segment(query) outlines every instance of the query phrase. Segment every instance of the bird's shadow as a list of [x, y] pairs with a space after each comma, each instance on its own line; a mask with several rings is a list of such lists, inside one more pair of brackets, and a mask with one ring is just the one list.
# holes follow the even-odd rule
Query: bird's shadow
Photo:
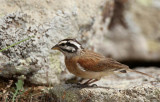
[[109, 87], [99, 86], [95, 85], [97, 84], [88, 85], [84, 84], [70, 84], [70, 88], [69, 86], [66, 90], [68, 90], [72, 88], [76, 88], [80, 89], [87, 88], [93, 89], [98, 88], [109, 89], [113, 89]]

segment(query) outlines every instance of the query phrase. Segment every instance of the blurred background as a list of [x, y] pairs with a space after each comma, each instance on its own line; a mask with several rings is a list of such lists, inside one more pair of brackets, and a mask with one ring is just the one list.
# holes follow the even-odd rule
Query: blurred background
[[160, 65], [160, 14], [157, 12], [160, 12], [160, 2], [157, 0], [115, 0], [113, 4], [111, 3], [106, 3], [104, 7], [103, 11], [101, 15], [101, 20], [93, 26], [93, 30], [92, 30], [91, 34], [94, 34], [93, 38], [90, 40], [95, 49], [99, 52], [102, 53], [108, 57], [111, 57], [116, 59], [128, 65], [132, 68], [141, 66], [155, 66], [159, 67]]

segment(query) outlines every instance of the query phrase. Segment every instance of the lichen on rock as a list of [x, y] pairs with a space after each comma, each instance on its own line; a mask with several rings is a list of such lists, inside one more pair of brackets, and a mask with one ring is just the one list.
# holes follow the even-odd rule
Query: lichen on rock
[[[57, 71], [60, 67], [60, 62], [58, 56], [56, 57], [51, 55], [51, 52], [54, 56], [56, 54], [50, 50], [53, 45], [61, 38], [65, 36], [65, 37], [73, 35], [74, 34], [67, 34], [66, 30], [67, 28], [70, 32], [75, 34], [74, 31], [68, 29], [72, 28], [71, 29], [73, 28], [67, 25], [71, 25], [70, 22], [71, 21], [63, 20], [63, 18], [65, 14], [60, 16], [55, 17], [51, 23], [47, 23], [43, 25], [38, 26], [34, 25], [26, 24], [30, 21], [28, 20], [27, 19], [27, 14], [21, 13], [22, 12], [18, 12], [16, 13], [10, 14], [3, 18], [2, 21], [0, 28], [1, 30], [0, 39], [1, 43], [0, 48], [4, 48], [12, 44], [20, 41], [32, 36], [35, 36], [28, 40], [21, 43], [6, 50], [1, 52], [2, 57], [1, 55], [0, 57], [2, 61], [0, 62], [2, 71], [0, 75], [4, 77], [10, 77], [13, 75], [19, 75], [23, 74], [25, 75], [29, 74], [34, 76], [30, 77], [30, 81], [34, 83], [38, 83], [43, 82], [43, 84], [47, 83], [45, 78], [45, 82], [41, 80], [43, 80], [42, 76], [51, 79], [57, 79], [54, 81], [47, 80], [50, 82], [58, 82], [57, 76], [56, 75]], [[59, 32], [64, 33], [60, 35], [59, 36]], [[51, 56], [53, 57], [51, 62]], [[66, 17], [68, 20], [67, 16]], [[59, 69], [58, 72], [60, 71]], [[37, 79], [36, 81], [34, 80]]]
[[[67, 1], [67, 0], [63, 3], [58, 1], [47, 3], [50, 1], [43, 1], [39, 2], [31, 0], [32, 1], [23, 1], [15, 2], [17, 1], [9, 2], [4, 1], [0, 3], [6, 6], [1, 6], [0, 10], [2, 10], [1, 14], [5, 16], [3, 18], [1, 15], [0, 22], [0, 49], [6, 48], [8, 46], [16, 43], [25, 39], [29, 38], [29, 40], [24, 41], [0, 53], [0, 71], [1, 69], [0, 76], [7, 78], [12, 78], [12, 77], [16, 78], [20, 75], [25, 75], [27, 80], [32, 83], [37, 84], [52, 84], [59, 83], [59, 75], [61, 71], [65, 69], [64, 63], [61, 54], [51, 50], [52, 47], [60, 40], [67, 38], [77, 38], [77, 40], [82, 41], [84, 37], [83, 38], [83, 33], [91, 28], [94, 22], [94, 18], [96, 18], [96, 13], [102, 11], [98, 8], [101, 6], [101, 2], [106, 0], [95, 1], [93, 2], [88, 1], [83, 5], [83, 0], [78, 2], [72, 1]], [[9, 10], [7, 14], [3, 9], [8, 9], [6, 7], [13, 12], [12, 14]], [[16, 9], [10, 9], [9, 5], [14, 5]], [[32, 7], [33, 4], [38, 6]], [[49, 3], [56, 4], [54, 6]], [[82, 11], [87, 10], [86, 13]], [[27, 3], [29, 5], [23, 5]]]

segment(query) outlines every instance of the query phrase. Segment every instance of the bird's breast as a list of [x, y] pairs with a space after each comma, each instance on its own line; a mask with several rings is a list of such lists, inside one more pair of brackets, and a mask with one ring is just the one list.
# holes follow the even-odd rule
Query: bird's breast
[[69, 72], [76, 75], [80, 74], [80, 73], [77, 68], [77, 64], [76, 59], [72, 58], [70, 59], [65, 59], [65, 64]]

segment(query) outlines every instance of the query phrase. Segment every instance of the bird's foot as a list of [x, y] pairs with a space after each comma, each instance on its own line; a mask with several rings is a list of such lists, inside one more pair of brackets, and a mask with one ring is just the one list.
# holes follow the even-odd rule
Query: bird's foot
[[91, 84], [93, 85], [88, 84], [84, 83], [86, 84], [82, 83], [84, 84], [80, 83], [77, 83], [75, 87], [81, 88], [92, 87], [97, 87], [97, 85], [95, 84]]
[[76, 87], [84, 88], [85, 87], [89, 87], [89, 84], [79, 83], [75, 84], [78, 86]]

